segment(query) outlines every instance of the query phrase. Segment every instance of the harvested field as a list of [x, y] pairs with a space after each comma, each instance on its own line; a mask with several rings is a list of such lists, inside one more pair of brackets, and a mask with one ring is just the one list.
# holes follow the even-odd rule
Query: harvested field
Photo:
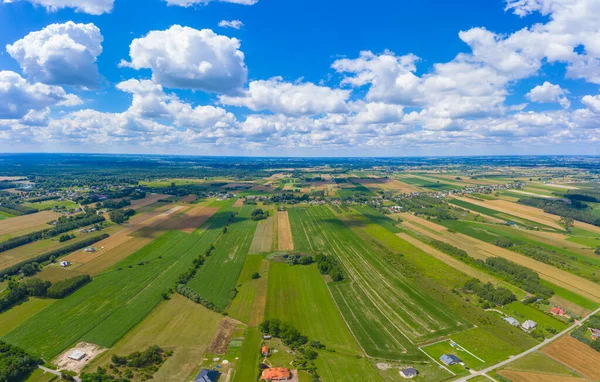
[[[524, 219], [536, 222], [556, 229], [563, 230], [562, 226], [558, 224], [560, 217], [546, 213], [539, 209], [503, 200], [494, 200], [482, 201], [471, 198], [457, 197], [458, 200], [462, 200], [470, 203], [512, 215]], [[584, 227], [579, 224], [585, 224], [576, 221], [574, 225]], [[600, 227], [596, 227], [598, 233], [600, 231]]]
[[505, 283], [501, 282], [497, 279], [490, 275], [480, 271], [450, 256], [405, 233], [399, 233], [396, 235], [428, 254], [442, 261], [450, 266], [471, 277], [476, 278], [484, 282], [490, 282], [496, 285], [500, 285], [506, 287]]
[[219, 327], [217, 333], [213, 339], [207, 351], [212, 354], [227, 354], [227, 349], [238, 322], [230, 318], [224, 318], [221, 322]]
[[583, 382], [588, 380], [578, 377], [572, 377], [561, 375], [556, 375], [541, 373], [536, 373], [519, 371], [509, 370], [502, 370], [497, 373], [503, 377], [504, 377], [513, 382]]
[[44, 268], [41, 272], [35, 275], [35, 277], [45, 281], [49, 281], [53, 283], [84, 274], [84, 272], [74, 270], [72, 266], [67, 268], [62, 268], [57, 264], [53, 264]]
[[[58, 219], [61, 215], [53, 211], [43, 211], [37, 213], [20, 216], [0, 221], [0, 236], [11, 234], [19, 231], [26, 230], [31, 228], [45, 225], [48, 222]], [[50, 226], [45, 227], [50, 229]]]
[[283, 251], [289, 251], [294, 250], [294, 244], [288, 215], [288, 211], [278, 211], [277, 214], [278, 222], [277, 226], [278, 230], [278, 250]]
[[265, 220], [259, 222], [256, 229], [250, 248], [249, 254], [255, 254], [271, 252], [273, 247], [274, 217], [270, 216]]
[[185, 203], [191, 203], [195, 201], [198, 197], [197, 195], [191, 194], [185, 196], [180, 199], [180, 202]]
[[[69, 370], [78, 373], [93, 359], [100, 354], [107, 350], [107, 349], [97, 345], [84, 342], [80, 342], [73, 348], [69, 349], [60, 355], [54, 362], [60, 370]], [[69, 358], [69, 355], [76, 351], [78, 351], [85, 354], [81, 360], [74, 360]]]
[[404, 213], [400, 214], [400, 216], [403, 220], [407, 220], [411, 222], [416, 223], [427, 228], [440, 233], [448, 231], [446, 227], [437, 224], [432, 222], [429, 220], [417, 217], [409, 213]]
[[204, 223], [220, 209], [216, 207], [206, 207], [202, 206], [193, 208], [161, 225], [160, 228], [167, 230], [178, 230], [187, 233], [192, 233]]
[[233, 203], [233, 207], [242, 207], [244, 204], [244, 199], [242, 198], [238, 198], [234, 204]]
[[542, 350], [543, 353], [560, 363], [576, 371], [580, 374], [594, 381], [600, 380], [600, 356], [600, 352], [595, 351], [590, 347], [567, 335], [551, 344]]
[[256, 284], [254, 300], [253, 301], [250, 316], [249, 325], [253, 326], [257, 326], [264, 320], [265, 314], [265, 309], [267, 301], [268, 279], [269, 269], [270, 265], [270, 261], [264, 259], [261, 264], [260, 273], [261, 277]]
[[421, 191], [416, 187], [399, 181], [394, 179], [382, 178], [369, 178], [367, 179], [354, 179], [355, 182], [359, 183], [369, 189], [373, 191], [381, 190], [388, 191], [395, 191], [401, 193], [408, 193], [417, 192]]
[[129, 207], [136, 210], [157, 202], [158, 200], [168, 198], [169, 196], [170, 195], [158, 194], [151, 194], [146, 197], [146, 198], [134, 200], [131, 200], [131, 204]]
[[[419, 233], [442, 241], [464, 250], [472, 257], [484, 260], [489, 257], [502, 257], [509, 260], [538, 272], [541, 278], [561, 287], [576, 293], [586, 298], [596, 302], [600, 302], [600, 288], [597, 284], [562, 270], [555, 268], [550, 265], [537, 261], [533, 259], [482, 241], [460, 233], [451, 233], [446, 230], [438, 229], [439, 235], [432, 235], [431, 232], [416, 225], [414, 225], [410, 228]], [[419, 218], [409, 214], [402, 214], [401, 216], [415, 222], [420, 225], [431, 228], [438, 225], [425, 219]]]

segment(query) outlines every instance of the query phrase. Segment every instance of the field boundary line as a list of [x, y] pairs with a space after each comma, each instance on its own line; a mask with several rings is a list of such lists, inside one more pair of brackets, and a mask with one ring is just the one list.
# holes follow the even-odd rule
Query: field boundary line
[[472, 356], [484, 363], [486, 363], [485, 361], [472, 353], [465, 348], [463, 346], [452, 340], [449, 340], [455, 343], [457, 345], [463, 350]]
[[441, 367], [450, 373], [454, 376], [456, 376], [456, 373], [452, 372], [451, 370], [444, 366], [440, 363], [437, 361], [431, 356], [422, 349], [419, 347], [418, 349], [422, 352], [429, 358], [432, 360]]

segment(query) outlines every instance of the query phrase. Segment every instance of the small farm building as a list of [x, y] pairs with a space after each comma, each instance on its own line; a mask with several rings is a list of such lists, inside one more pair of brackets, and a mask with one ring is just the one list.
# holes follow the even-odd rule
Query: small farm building
[[440, 361], [446, 365], [449, 366], [461, 363], [461, 360], [456, 356], [452, 354], [445, 354], [440, 357]]
[[269, 353], [269, 348], [266, 346], [262, 346], [261, 350], [261, 354], [265, 356], [267, 356]]
[[214, 370], [212, 370], [202, 369], [194, 381], [195, 382], [215, 382], [218, 380], [219, 376], [219, 372]]
[[72, 264], [69, 263], [71, 262], [65, 261], [61, 261], [60, 264], [61, 267], [67, 267]]
[[287, 380], [291, 378], [291, 374], [289, 369], [285, 368], [269, 368], [264, 370], [263, 371], [261, 377], [262, 380], [271, 381], [278, 381]]
[[74, 351], [68, 355], [68, 358], [72, 360], [81, 361], [84, 357], [85, 359], [86, 354], [85, 352], [78, 350], [76, 350]]
[[503, 319], [511, 325], [516, 327], [520, 326], [520, 325], [519, 321], [512, 317], [506, 317]]
[[417, 370], [411, 367], [409, 368], [403, 369], [400, 371], [400, 375], [404, 378], [409, 379], [416, 377], [418, 373]]

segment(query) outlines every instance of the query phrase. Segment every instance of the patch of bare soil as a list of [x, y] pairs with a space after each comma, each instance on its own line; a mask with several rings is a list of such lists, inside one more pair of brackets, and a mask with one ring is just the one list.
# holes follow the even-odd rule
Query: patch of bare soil
[[[95, 344], [79, 342], [76, 347], [69, 349], [57, 357], [59, 359], [55, 362], [59, 370], [69, 370], [78, 373], [94, 358], [98, 355], [107, 350], [107, 349]], [[73, 359], [69, 356], [74, 356], [78, 358], [81, 354], [81, 359]]]

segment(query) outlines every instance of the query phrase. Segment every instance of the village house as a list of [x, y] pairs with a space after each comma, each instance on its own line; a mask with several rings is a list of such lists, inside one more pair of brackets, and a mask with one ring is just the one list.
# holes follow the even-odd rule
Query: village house
[[411, 379], [417, 376], [418, 373], [417, 370], [411, 367], [409, 368], [403, 369], [400, 371], [400, 375], [404, 378], [407, 379]]
[[289, 369], [285, 368], [269, 368], [262, 371], [261, 380], [272, 381], [276, 381], [289, 380], [291, 377], [291, 373]]
[[591, 334], [592, 340], [598, 340], [600, 337], [600, 329], [592, 328], [591, 327], [587, 329], [589, 330]]
[[562, 308], [555, 306], [550, 309], [550, 313], [554, 315], [562, 316], [566, 315], [566, 313]]
[[268, 346], [262, 346], [261, 350], [261, 354], [264, 356], [268, 356], [269, 354], [269, 350]]
[[195, 382], [215, 382], [218, 380], [219, 376], [219, 372], [214, 370], [212, 370], [202, 369], [194, 381]]
[[537, 325], [537, 323], [531, 320], [526, 320], [521, 326], [523, 330], [527, 331], [531, 331], [536, 329]]
[[445, 364], [445, 365], [450, 366], [461, 363], [462, 362], [458, 357], [453, 354], [445, 354], [440, 357], [440, 361]]

